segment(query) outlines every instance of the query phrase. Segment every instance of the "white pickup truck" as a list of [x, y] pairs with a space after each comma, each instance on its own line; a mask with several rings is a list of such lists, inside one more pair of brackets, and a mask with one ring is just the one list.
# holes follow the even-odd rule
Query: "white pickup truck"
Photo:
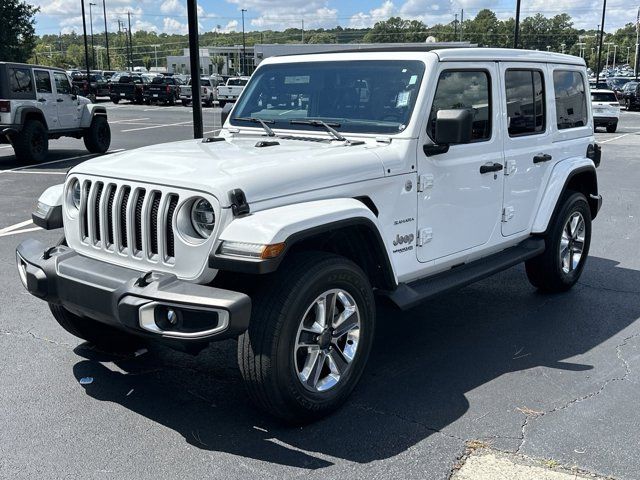
[[221, 108], [228, 102], [235, 102], [238, 98], [244, 89], [250, 77], [232, 77], [227, 80], [226, 85], [218, 87], [218, 100]]
[[[204, 105], [210, 108], [218, 98], [216, 85], [214, 80], [208, 77], [203, 77], [200, 79], [201, 87], [201, 100]], [[180, 85], [179, 97], [183, 105], [188, 106], [192, 101], [192, 82], [191, 78], [186, 85]]]

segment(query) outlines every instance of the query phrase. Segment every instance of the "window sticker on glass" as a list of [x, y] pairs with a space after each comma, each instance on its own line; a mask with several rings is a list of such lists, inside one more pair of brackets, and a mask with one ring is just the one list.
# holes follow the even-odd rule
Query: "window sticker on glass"
[[308, 76], [286, 76], [285, 79], [284, 83], [287, 84], [308, 84], [309, 82], [310, 77]]
[[414, 85], [416, 82], [418, 77], [417, 75], [413, 75], [410, 77], [409, 84], [410, 85]]
[[396, 104], [396, 108], [399, 108], [408, 106], [410, 98], [411, 91], [402, 91], [398, 93], [398, 95]]

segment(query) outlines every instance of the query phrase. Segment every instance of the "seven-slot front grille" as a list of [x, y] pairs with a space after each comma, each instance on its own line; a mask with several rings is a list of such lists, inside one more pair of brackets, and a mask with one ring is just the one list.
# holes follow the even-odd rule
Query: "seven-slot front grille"
[[160, 260], [166, 263], [173, 262], [175, 254], [175, 244], [172, 224], [179, 198], [177, 194], [163, 192], [149, 188], [136, 187], [108, 182], [85, 180], [82, 184], [82, 195], [79, 215], [81, 236], [83, 242], [106, 251], [114, 252], [151, 260]]

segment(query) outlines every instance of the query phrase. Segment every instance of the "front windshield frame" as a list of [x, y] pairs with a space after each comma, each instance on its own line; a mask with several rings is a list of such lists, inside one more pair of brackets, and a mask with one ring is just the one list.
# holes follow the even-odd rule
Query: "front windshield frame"
[[[427, 67], [424, 61], [417, 59], [373, 59], [369, 60], [351, 60], [274, 63], [262, 66], [254, 74], [228, 120], [231, 126], [238, 127], [254, 127], [246, 122], [236, 119], [250, 117], [268, 121], [271, 128], [285, 130], [319, 131], [317, 127], [306, 124], [291, 124], [290, 120], [320, 120], [328, 123], [339, 132], [347, 134], [380, 135], [397, 135], [405, 132], [411, 123], [425, 77]], [[344, 80], [354, 82], [345, 87], [356, 91], [351, 101], [358, 108], [366, 102], [371, 102], [368, 107], [371, 117], [362, 116], [366, 111], [357, 110], [349, 116], [341, 112], [343, 116], [331, 115], [318, 115], [320, 108], [326, 107], [322, 100], [332, 100], [338, 88], [332, 81], [340, 82]], [[272, 89], [273, 95], [288, 97], [301, 106], [306, 99], [307, 109], [283, 110], [282, 104], [271, 110], [270, 104], [261, 110], [255, 110], [261, 106], [260, 96], [278, 82]], [[383, 93], [393, 94], [394, 98], [383, 104], [375, 98], [380, 86], [386, 86], [388, 81], [396, 84]], [[298, 83], [309, 85], [307, 95], [301, 90], [281, 88], [288, 84]], [[396, 77], [388, 77], [395, 68], [399, 69]], [[314, 95], [318, 97], [312, 106], [311, 99]], [[359, 76], [358, 72], [363, 68], [367, 69]], [[373, 114], [377, 107], [378, 115]]]

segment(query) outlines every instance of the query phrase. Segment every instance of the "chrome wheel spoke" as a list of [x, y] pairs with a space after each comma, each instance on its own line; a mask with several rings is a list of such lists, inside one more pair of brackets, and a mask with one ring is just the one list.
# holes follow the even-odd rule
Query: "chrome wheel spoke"
[[335, 340], [341, 337], [359, 326], [359, 319], [352, 314], [345, 319], [340, 322], [337, 327], [334, 331], [332, 335]]
[[329, 352], [328, 358], [329, 357], [331, 371], [332, 370], [333, 372], [335, 367], [335, 373], [341, 375], [345, 373], [348, 367], [348, 363], [338, 350], [336, 348], [332, 348]]
[[559, 254], [562, 271], [567, 274], [577, 269], [581, 261], [585, 243], [585, 232], [586, 226], [584, 218], [580, 212], [574, 212], [567, 221], [563, 229], [559, 247]]
[[306, 363], [303, 371], [299, 374], [302, 381], [309, 387], [315, 389], [320, 379], [320, 375], [322, 371], [325, 361], [325, 353], [317, 349], [309, 349]]

